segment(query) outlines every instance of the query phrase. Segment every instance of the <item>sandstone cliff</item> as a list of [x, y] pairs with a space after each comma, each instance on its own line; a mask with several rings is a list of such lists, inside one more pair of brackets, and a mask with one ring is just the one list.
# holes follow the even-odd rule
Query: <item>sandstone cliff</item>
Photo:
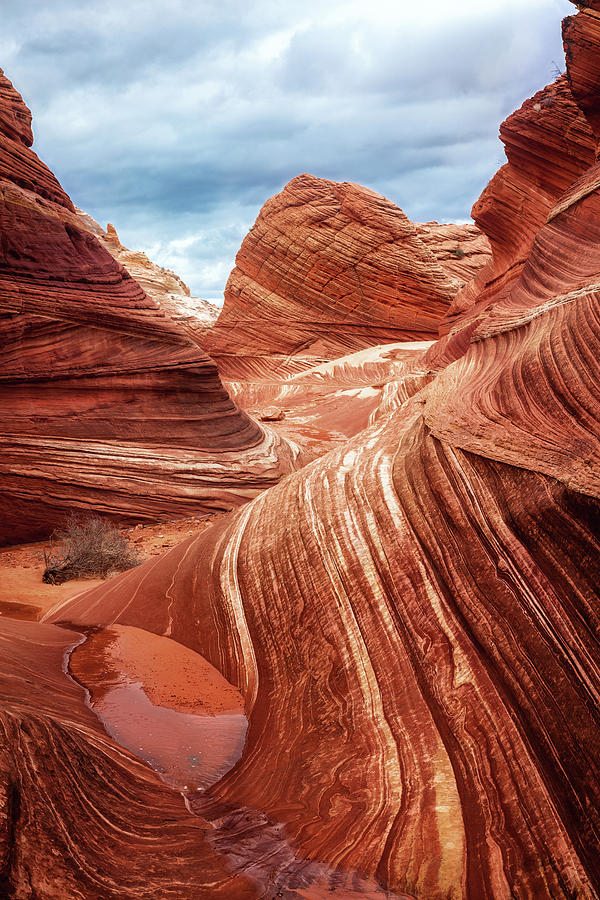
[[493, 260], [458, 294], [449, 311], [447, 321], [442, 327], [444, 331], [456, 325], [456, 316], [464, 323], [469, 316], [462, 315], [476, 304], [479, 310], [509, 291], [521, 274], [537, 234], [557, 200], [594, 162], [596, 143], [589, 123], [573, 96], [567, 74], [563, 76], [528, 100], [501, 125], [500, 132], [508, 161], [496, 174], [473, 207], [472, 218], [489, 240], [493, 251]]
[[[304, 869], [301, 896], [319, 897], [315, 863], [341, 871], [357, 869], [401, 898], [486, 900], [598, 898], [600, 891], [600, 226], [600, 190], [595, 155], [597, 83], [590, 75], [600, 55], [597, 2], [565, 25], [569, 77], [538, 95], [510, 123], [516, 156], [492, 183], [491, 193], [519, 200], [489, 203], [496, 284], [484, 284], [465, 323], [410, 363], [416, 378], [411, 388], [400, 376], [368, 429], [251, 502], [243, 510], [162, 557], [54, 610], [50, 620], [95, 625], [117, 621], [169, 634], [203, 653], [245, 694], [250, 724], [243, 756], [233, 771], [190, 807], [213, 822], [234, 871], [271, 872], [270, 887], [297, 888], [276, 851], [283, 824], [297, 856], [313, 863]], [[275, 330], [255, 339], [240, 300], [239, 315], [249, 347], [273, 351]], [[569, 173], [563, 155], [565, 136], [573, 141]], [[272, 281], [275, 322], [284, 307]], [[233, 352], [222, 332], [222, 352]]]
[[[433, 249], [440, 243], [432, 226], [416, 226], [390, 201], [364, 187], [301, 175], [290, 182], [281, 193], [267, 201], [241, 247], [226, 287], [224, 308], [203, 346], [218, 362], [222, 375], [231, 379], [276, 370], [278, 362], [285, 372], [289, 358], [306, 366], [369, 346], [405, 340], [423, 340], [437, 337], [438, 327], [461, 283], [457, 278], [460, 268], [446, 263], [464, 237], [460, 227], [454, 225], [448, 253]], [[485, 262], [485, 249], [478, 247], [467, 255]]]
[[33, 152], [29, 110], [3, 74], [0, 80], [0, 458], [1, 541], [17, 541], [50, 532], [68, 510], [92, 508], [115, 517], [131, 519], [192, 512], [214, 507], [229, 508], [277, 479], [290, 465], [290, 452], [236, 407], [220, 382], [214, 363], [195, 345], [180, 324], [172, 320], [81, 223], [81, 219], [54, 177]]
[[207, 332], [213, 325], [221, 311], [218, 307], [206, 300], [192, 296], [188, 287], [177, 274], [156, 264], [143, 252], [130, 250], [121, 244], [115, 227], [109, 223], [105, 232], [91, 216], [81, 210], [77, 210], [83, 227], [92, 233], [109, 252], [130, 274], [144, 290], [170, 318], [178, 322], [194, 342], [200, 343]]

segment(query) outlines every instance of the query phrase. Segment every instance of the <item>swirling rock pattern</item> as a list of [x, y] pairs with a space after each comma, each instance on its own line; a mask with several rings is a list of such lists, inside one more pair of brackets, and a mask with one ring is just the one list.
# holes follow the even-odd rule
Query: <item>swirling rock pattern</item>
[[[394, 408], [429, 381], [429, 366], [424, 353], [434, 342], [401, 342], [368, 348], [304, 370], [293, 375], [231, 382], [225, 384], [238, 405], [255, 417], [268, 421], [280, 435], [291, 440], [302, 448], [303, 459], [309, 460], [344, 442], [361, 431], [384, 410]], [[265, 415], [271, 409], [279, 411], [277, 416]]]
[[452, 281], [457, 292], [491, 261], [491, 249], [488, 239], [475, 224], [469, 223], [461, 225], [451, 224], [440, 224], [436, 222], [414, 223], [419, 238], [432, 253]]
[[528, 100], [501, 125], [500, 132], [508, 161], [496, 174], [473, 207], [472, 215], [476, 223], [489, 240], [493, 251], [493, 260], [456, 296], [442, 330], [463, 326], [473, 313], [487, 306], [508, 292], [521, 275], [538, 231], [556, 202], [572, 183], [592, 165], [595, 158], [596, 142], [588, 121], [573, 96], [568, 75], [563, 76]]
[[[304, 174], [292, 180], [280, 193], [267, 201], [241, 247], [226, 288], [223, 311], [203, 345], [218, 362], [221, 375], [232, 380], [277, 371], [276, 361], [286, 364], [289, 357], [307, 360], [307, 366], [366, 347], [405, 340], [425, 340], [437, 337], [438, 324], [459, 287], [457, 272], [462, 270], [456, 255], [450, 268], [447, 263], [452, 251], [464, 243], [472, 266], [485, 262], [484, 238], [478, 243], [471, 228], [466, 232], [452, 225], [452, 235], [440, 236], [446, 226], [415, 226], [396, 205], [374, 192], [354, 184], [332, 182]], [[447, 253], [440, 246], [450, 237]]]
[[[576, 160], [564, 194], [547, 203], [526, 261], [490, 304], [486, 296], [469, 325], [412, 360], [424, 383], [392, 402], [389, 396], [367, 429], [251, 502], [244, 509], [154, 561], [55, 609], [49, 619], [87, 624], [123, 623], [169, 634], [201, 652], [244, 692], [250, 722], [245, 751], [236, 768], [191, 807], [212, 819], [245, 807], [285, 825], [298, 857], [344, 869], [357, 869], [404, 898], [481, 900], [600, 897], [600, 303], [600, 191], [592, 153], [583, 174]], [[587, 10], [568, 32], [570, 66], [577, 70], [580, 48], [595, 40], [597, 19]], [[256, 816], [237, 817], [230, 827], [242, 859], [257, 832]], [[533, 158], [526, 127], [522, 136], [522, 158]], [[592, 131], [575, 116], [576, 130], [589, 142]]]
[[72, 631], [2, 618], [0, 624], [0, 890], [3, 897], [56, 900], [116, 900], [140, 898], [187, 900], [191, 897], [250, 900], [258, 895], [254, 885], [242, 876], [229, 874], [221, 855], [204, 840], [208, 825], [190, 814], [181, 798], [161, 783], [156, 775], [129, 753], [115, 746], [85, 702], [85, 690], [64, 673], [65, 654], [84, 637]]
[[23, 540], [48, 534], [69, 509], [91, 508], [124, 520], [189, 513], [206, 508], [229, 508], [277, 479], [291, 467], [295, 452], [237, 408], [221, 384], [216, 367], [179, 324], [170, 318], [82, 224], [82, 220], [52, 174], [29, 148], [32, 140], [29, 110], [3, 74], [0, 83], [0, 497], [3, 510], [0, 542]]

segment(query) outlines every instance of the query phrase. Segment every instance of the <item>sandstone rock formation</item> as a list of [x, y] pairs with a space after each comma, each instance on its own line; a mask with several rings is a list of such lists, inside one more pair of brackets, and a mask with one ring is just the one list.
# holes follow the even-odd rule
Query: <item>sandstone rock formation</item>
[[200, 344], [204, 336], [217, 319], [220, 309], [209, 301], [191, 296], [189, 288], [176, 273], [157, 265], [143, 252], [130, 250], [121, 244], [115, 227], [109, 223], [105, 232], [87, 213], [77, 210], [84, 228], [97, 237], [99, 241], [109, 252], [132, 276], [148, 295], [158, 303], [159, 307], [167, 313], [169, 317], [179, 323], [196, 343]]
[[472, 214], [474, 221], [489, 239], [494, 259], [458, 294], [449, 311], [448, 320], [442, 327], [443, 332], [455, 325], [455, 318], [473, 307], [476, 302], [479, 310], [508, 292], [521, 274], [538, 231], [558, 199], [594, 162], [596, 145], [589, 122], [573, 97], [568, 77], [564, 75], [527, 101], [501, 125], [500, 132], [508, 162], [499, 170], [473, 207]]
[[488, 239], [473, 223], [460, 224], [440, 224], [436, 222], [413, 223], [421, 241], [432, 253], [451, 280], [456, 293], [485, 266], [491, 262], [491, 251]]
[[209, 507], [230, 508], [278, 479], [290, 466], [290, 450], [237, 409], [222, 386], [214, 364], [81, 224], [80, 217], [54, 177], [33, 152], [29, 110], [3, 74], [0, 81], [0, 500], [3, 511], [0, 527], [0, 543], [48, 534], [70, 509], [91, 509], [126, 519], [190, 513]]
[[[282, 437], [289, 439], [302, 448], [303, 459], [307, 460], [317, 457], [362, 431], [383, 409], [390, 410], [429, 381], [429, 364], [423, 357], [423, 352], [434, 342], [400, 342], [363, 349], [287, 377], [266, 376], [253, 380], [228, 381], [227, 386], [236, 403], [255, 417], [269, 422]], [[263, 418], [270, 408], [279, 411], [280, 415]]]
[[[476, 298], [469, 322], [416, 357], [388, 396], [365, 431], [162, 558], [56, 608], [48, 619], [88, 625], [118, 622], [169, 635], [204, 654], [245, 696], [250, 723], [243, 758], [226, 777], [189, 806], [219, 826], [215, 846], [236, 851], [237, 872], [267, 865], [269, 840], [283, 824], [298, 857], [341, 870], [359, 870], [402, 898], [485, 900], [567, 900], [600, 897], [600, 192], [591, 129], [574, 109], [572, 96], [585, 96], [584, 112], [596, 109], [583, 59], [600, 56], [598, 17], [587, 8], [564, 27], [572, 95], [563, 80], [541, 96], [558, 97], [544, 112], [545, 129], [531, 128], [532, 106], [512, 121], [521, 167], [518, 180], [510, 162], [493, 189], [515, 187], [524, 202], [492, 220], [491, 239], [500, 284]], [[576, 148], [568, 181], [560, 162], [566, 120]]]
[[[340, 184], [304, 174], [292, 180], [280, 193], [267, 201], [241, 247], [227, 285], [223, 310], [203, 345], [218, 362], [221, 375], [232, 380], [274, 371], [290, 372], [289, 356], [298, 369], [365, 347], [404, 340], [425, 340], [437, 337], [439, 320], [444, 316], [460, 284], [456, 265], [446, 266], [448, 254], [433, 249], [439, 241], [432, 226], [414, 226], [397, 206], [374, 192], [354, 184]], [[483, 238], [475, 248], [470, 247], [468, 256], [482, 264], [486, 258]], [[457, 247], [464, 237], [460, 227], [452, 226], [451, 248]], [[476, 243], [470, 227], [467, 242]]]
[[111, 900], [217, 898], [221, 900], [250, 900], [258, 895], [250, 880], [228, 873], [226, 861], [203, 839], [208, 825], [188, 812], [180, 796], [169, 790], [149, 768], [112, 741], [86, 703], [85, 690], [64, 672], [65, 654], [84, 637], [80, 634], [59, 628], [1, 618], [0, 627], [0, 896], [8, 898], [42, 898], [46, 900]]

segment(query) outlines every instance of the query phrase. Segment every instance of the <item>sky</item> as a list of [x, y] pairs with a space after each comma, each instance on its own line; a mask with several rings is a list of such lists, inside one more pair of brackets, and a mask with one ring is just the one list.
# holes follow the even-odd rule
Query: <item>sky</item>
[[56, 175], [75, 203], [104, 225], [110, 220], [126, 247], [144, 250], [157, 262], [176, 271], [196, 295], [222, 304], [223, 289], [240, 245], [264, 202], [295, 176], [306, 172], [332, 180], [359, 182], [387, 196], [416, 221], [467, 221], [475, 199], [505, 159], [497, 128], [507, 115], [564, 69], [559, 21], [576, 9], [566, 0], [347, 0], [117, 0], [2, 0], [0, 11], [0, 65], [33, 111], [34, 149]]

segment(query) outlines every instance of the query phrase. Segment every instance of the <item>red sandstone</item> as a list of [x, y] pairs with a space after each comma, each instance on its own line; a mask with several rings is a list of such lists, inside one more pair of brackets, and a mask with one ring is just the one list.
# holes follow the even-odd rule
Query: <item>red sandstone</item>
[[[26, 885], [23, 867], [35, 874], [37, 892], [52, 897], [41, 874], [50, 867], [60, 888], [93, 896], [98, 870], [124, 855], [123, 830], [134, 848], [106, 892], [112, 899], [124, 885], [130, 896], [187, 896], [241, 897], [300, 896], [381, 896], [380, 885], [401, 900], [506, 900], [595, 900], [600, 894], [600, 567], [600, 181], [596, 153], [600, 2], [591, 0], [565, 28], [569, 75], [526, 103], [504, 128], [509, 161], [480, 200], [480, 222], [492, 245], [493, 262], [486, 276], [472, 283], [448, 335], [431, 346], [374, 347], [287, 375], [268, 402], [305, 390], [308, 399], [363, 382], [371, 412], [359, 433], [209, 528], [141, 566], [54, 608], [45, 619], [77, 627], [132, 626], [171, 638], [205, 657], [244, 697], [249, 728], [242, 758], [220, 782], [189, 800], [187, 818], [151, 774], [99, 732], [58, 663], [66, 643], [77, 638], [50, 625], [8, 625], [4, 646], [5, 744], [2, 760], [7, 796], [16, 784], [30, 816], [0, 833], [18, 836], [17, 885]], [[266, 404], [260, 373], [280, 354], [304, 352], [276, 341], [275, 328], [259, 333], [246, 309], [267, 308], [267, 294], [254, 287], [247, 308], [240, 289], [224, 318], [239, 304], [235, 322], [251, 356], [239, 394]], [[281, 270], [281, 244], [268, 248], [267, 225], [241, 254], [249, 266], [263, 253], [265, 271]], [[324, 319], [301, 314], [294, 333], [334, 353]], [[231, 377], [246, 365], [232, 341], [233, 327], [212, 336]], [[404, 338], [403, 326], [365, 316], [364, 343], [377, 345], [382, 327]], [[274, 322], [289, 302], [271, 283]], [[320, 213], [310, 229], [303, 240], [319, 247]], [[104, 857], [88, 836], [102, 830]], [[367, 209], [383, 203], [359, 192]], [[76, 793], [69, 763], [78, 760]], [[386, 220], [404, 221], [383, 204]], [[435, 316], [448, 306], [437, 293]], [[76, 843], [67, 849], [63, 834], [76, 834]], [[32, 802], [50, 791], [50, 804]]]

